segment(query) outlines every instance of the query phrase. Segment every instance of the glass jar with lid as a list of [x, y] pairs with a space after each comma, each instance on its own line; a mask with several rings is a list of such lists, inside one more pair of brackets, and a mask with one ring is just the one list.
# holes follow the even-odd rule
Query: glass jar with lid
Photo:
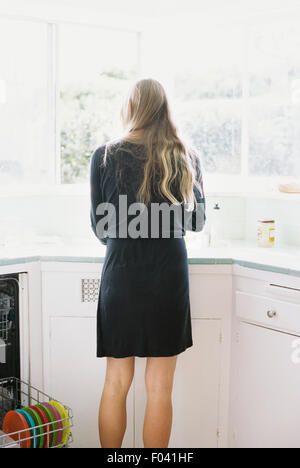
[[275, 220], [273, 219], [261, 219], [263, 220], [258, 220], [258, 226], [257, 235], [258, 245], [264, 247], [273, 247], [275, 243]]

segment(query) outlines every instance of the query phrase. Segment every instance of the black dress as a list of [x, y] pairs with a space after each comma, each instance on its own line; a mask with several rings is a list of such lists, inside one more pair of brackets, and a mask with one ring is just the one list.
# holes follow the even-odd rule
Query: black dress
[[[108, 233], [104, 238], [97, 228], [97, 223], [105, 216], [97, 211], [97, 206], [106, 201], [118, 207], [121, 194], [127, 195], [128, 206], [136, 201], [136, 193], [143, 176], [143, 167], [145, 159], [144, 147], [120, 139], [114, 146], [104, 166], [105, 145], [98, 148], [92, 156], [90, 172], [91, 192], [91, 224], [94, 232], [101, 242], [107, 246], [101, 279], [97, 313], [97, 357], [108, 356], [118, 358], [133, 356], [146, 357], [159, 357], [177, 355], [193, 345], [191, 322], [189, 290], [188, 261], [183, 228], [181, 237], [175, 237], [176, 227], [170, 223], [170, 238], [163, 238], [161, 231], [158, 238], [120, 238], [120, 227], [124, 221], [120, 217], [116, 217], [117, 231], [113, 236]], [[205, 201], [203, 192], [195, 188], [194, 192], [199, 203], [198, 207], [201, 211], [200, 224], [195, 225], [196, 208], [192, 214], [191, 230], [201, 230], [205, 222]], [[203, 189], [200, 161], [198, 161], [198, 179]], [[150, 202], [158, 202], [158, 198], [154, 191]], [[130, 215], [125, 223], [130, 223]], [[149, 227], [152, 220], [149, 214]]]

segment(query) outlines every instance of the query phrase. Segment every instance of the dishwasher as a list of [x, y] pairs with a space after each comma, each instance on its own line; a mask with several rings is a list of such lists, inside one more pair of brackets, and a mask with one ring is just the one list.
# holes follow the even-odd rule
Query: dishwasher
[[20, 378], [20, 340], [19, 317], [19, 275], [17, 274], [0, 275], [0, 378], [9, 377], [13, 377]]
[[[24, 349], [24, 345], [20, 346], [21, 330], [22, 328], [22, 338], [26, 335], [28, 323], [24, 320], [20, 320], [23, 309], [24, 298], [22, 294], [23, 288], [23, 282], [22, 273], [18, 274], [12, 274], [0, 275], [0, 448], [45, 448], [68, 447], [73, 440], [71, 430], [73, 423], [73, 414], [70, 408], [53, 397], [31, 385], [29, 381], [21, 380], [24, 368], [29, 366], [28, 358], [24, 354], [22, 362], [20, 349]], [[25, 425], [19, 427], [20, 417]], [[18, 425], [13, 427], [16, 421], [16, 415], [18, 419]], [[42, 414], [43, 418], [39, 419]]]
[[[0, 275], [0, 379], [13, 377], [19, 379], [20, 377], [20, 338], [19, 315], [19, 275], [17, 274]], [[0, 427], [2, 426], [2, 422], [4, 415], [8, 408], [6, 406], [5, 389], [2, 388], [0, 402]], [[13, 396], [14, 400], [19, 398], [19, 391], [15, 387]]]

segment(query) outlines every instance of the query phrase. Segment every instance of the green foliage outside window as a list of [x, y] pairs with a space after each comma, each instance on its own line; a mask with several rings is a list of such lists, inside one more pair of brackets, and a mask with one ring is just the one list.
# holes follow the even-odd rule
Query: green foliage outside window
[[130, 82], [135, 76], [134, 72], [114, 69], [101, 73], [97, 79], [88, 83], [77, 82], [64, 87], [61, 92], [61, 177], [62, 183], [69, 183], [87, 182], [88, 176], [90, 159], [91, 155], [96, 148], [110, 140], [117, 137], [115, 127], [118, 122], [121, 103], [124, 95], [128, 89]]

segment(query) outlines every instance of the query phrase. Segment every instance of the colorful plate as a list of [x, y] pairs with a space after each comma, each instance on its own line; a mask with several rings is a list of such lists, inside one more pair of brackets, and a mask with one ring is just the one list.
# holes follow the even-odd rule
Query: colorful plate
[[62, 423], [64, 428], [63, 432], [62, 443], [64, 445], [67, 443], [70, 435], [70, 421], [68, 412], [64, 406], [60, 403], [56, 401], [50, 399], [49, 403], [57, 409], [60, 414], [61, 418], [62, 419], [63, 419]]
[[[29, 427], [32, 428], [34, 428], [36, 425], [34, 421], [30, 415], [23, 409], [16, 409], [16, 411], [23, 415], [27, 422]], [[30, 429], [31, 439], [30, 444], [31, 442], [30, 448], [36, 448], [37, 446], [37, 431], [36, 429]]]
[[[21, 441], [21, 448], [30, 448], [31, 442], [30, 438], [31, 436], [27, 422], [23, 415], [16, 411], [10, 410], [5, 416], [3, 423], [3, 432], [10, 435], [10, 437], [16, 441]], [[16, 434], [12, 434], [18, 431], [23, 431]]]
[[62, 443], [63, 433], [63, 425], [61, 419], [62, 419], [59, 412], [54, 406], [49, 403], [45, 403], [47, 402], [43, 403], [41, 403], [45, 406], [51, 411], [54, 417], [58, 428], [57, 435], [56, 445], [60, 447], [61, 441]]
[[50, 447], [54, 447], [56, 446], [57, 434], [57, 424], [55, 423], [55, 419], [52, 413], [44, 404], [45, 403], [41, 403], [41, 404], [34, 405], [44, 411], [48, 420], [48, 422], [53, 423], [51, 424], [50, 425]]
[[36, 430], [37, 430], [37, 441], [36, 448], [44, 448], [44, 442], [45, 438], [44, 436], [45, 428], [42, 426], [43, 422], [41, 418], [38, 413], [37, 409], [34, 407], [23, 407], [25, 408], [21, 408], [30, 415], [34, 421], [36, 427], [37, 426], [38, 426]]
[[39, 418], [43, 435], [41, 435], [39, 443], [39, 448], [49, 448], [50, 444], [50, 435], [49, 437], [50, 426], [48, 425], [44, 426], [49, 422], [44, 410], [40, 409], [37, 405], [31, 405], [29, 408], [35, 412]]

